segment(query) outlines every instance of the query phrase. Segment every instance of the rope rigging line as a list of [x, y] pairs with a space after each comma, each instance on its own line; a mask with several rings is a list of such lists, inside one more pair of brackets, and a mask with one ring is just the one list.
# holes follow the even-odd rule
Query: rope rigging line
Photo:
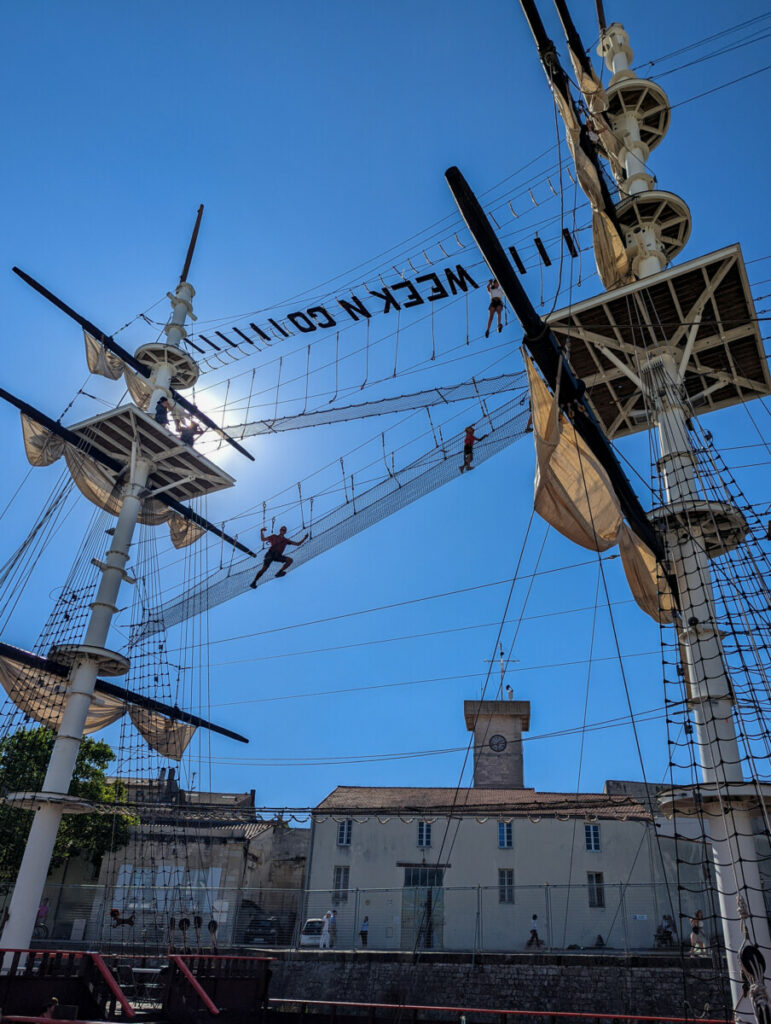
[[[541, 222], [544, 226], [548, 223], [554, 223], [560, 220], [560, 216], [556, 215]], [[239, 347], [235, 342], [231, 342], [232, 348], [238, 349], [241, 355], [252, 355], [251, 351], [244, 351], [243, 349], [239, 349]], [[527, 228], [523, 228], [517, 232], [514, 232], [515, 236], [524, 235], [528, 230]], [[472, 269], [477, 268], [481, 268], [482, 266], [481, 262], [477, 262], [472, 265]], [[561, 238], [561, 235], [554, 235], [554, 241], [559, 242]], [[232, 352], [230, 353], [231, 361], [237, 357]], [[534, 247], [531, 245], [529, 246], [525, 246], [525, 248], [531, 249]], [[352, 326], [352, 324], [349, 324], [344, 328], [347, 329]], [[322, 297], [323, 301], [326, 301], [326, 297]], [[227, 365], [225, 364], [220, 361], [220, 365]], [[560, 170], [560, 177], [561, 175], [561, 168]], [[253, 327], [255, 325], [249, 325]], [[322, 301], [321, 299], [318, 301]], [[587, 229], [588, 231], [588, 224]]]
[[[474, 717], [473, 728], [466, 746], [462, 764], [458, 773], [456, 785], [454, 789], [450, 810], [443, 831], [440, 845], [433, 862], [437, 867], [450, 858], [459, 829], [457, 822], [446, 856], [444, 852], [453, 823], [453, 812], [458, 805], [464, 776], [466, 772], [470, 756], [476, 741], [476, 728], [481, 708], [489, 682], [495, 655], [501, 644], [501, 637], [513, 596], [515, 586], [530, 534], [535, 513], [532, 508], [527, 526], [500, 621], [481, 691], [480, 704]], [[425, 928], [428, 911], [428, 900], [423, 907], [421, 927], [417, 929], [413, 954], [417, 957], [421, 934]], [[548, 530], [547, 527], [541, 548], [542, 552]]]

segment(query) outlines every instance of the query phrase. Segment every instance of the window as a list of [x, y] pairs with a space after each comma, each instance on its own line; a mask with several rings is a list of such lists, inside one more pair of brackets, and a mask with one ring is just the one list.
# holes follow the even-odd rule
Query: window
[[339, 823], [337, 837], [337, 846], [350, 846], [352, 839], [352, 819], [348, 819]]
[[443, 884], [443, 869], [420, 866], [405, 867], [404, 887], [441, 887]]
[[511, 904], [515, 902], [514, 884], [514, 874], [513, 869], [499, 869], [498, 873], [499, 895], [499, 902]]
[[334, 903], [346, 902], [348, 898], [349, 880], [350, 867], [347, 865], [334, 866], [333, 877], [333, 888], [332, 899]]
[[418, 830], [417, 843], [418, 847], [431, 847], [431, 840], [432, 826], [430, 822], [420, 821], [418, 824]]
[[600, 826], [597, 824], [585, 824], [585, 840], [586, 850], [594, 852], [599, 852], [600, 848]]
[[498, 844], [499, 848], [513, 848], [512, 822], [498, 822]]
[[603, 873], [599, 872], [587, 872], [588, 892], [588, 902], [590, 907], [605, 908], [604, 889], [604, 880]]

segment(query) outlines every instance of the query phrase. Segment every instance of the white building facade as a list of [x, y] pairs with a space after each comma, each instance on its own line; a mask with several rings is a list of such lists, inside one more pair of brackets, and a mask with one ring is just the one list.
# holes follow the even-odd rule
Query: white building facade
[[687, 890], [687, 900], [710, 916], [702, 862], [709, 852], [692, 842], [683, 864], [683, 842], [676, 843], [641, 800], [626, 793], [577, 794], [539, 793], [524, 787], [521, 734], [529, 725], [530, 707], [525, 701], [466, 701], [466, 723], [475, 736], [473, 788], [338, 787], [315, 809], [306, 879], [306, 917], [322, 917], [327, 910], [336, 910], [338, 947], [361, 947], [359, 932], [365, 916], [368, 920], [367, 948], [514, 951], [537, 946], [531, 930], [546, 948], [603, 946], [618, 949], [652, 949], [656, 930], [664, 913], [679, 919], [678, 884]]

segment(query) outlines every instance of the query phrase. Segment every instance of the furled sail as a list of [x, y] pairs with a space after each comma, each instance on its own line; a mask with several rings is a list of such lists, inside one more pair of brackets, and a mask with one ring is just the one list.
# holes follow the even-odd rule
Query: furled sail
[[526, 361], [530, 386], [532, 419], [536, 451], [535, 510], [551, 525], [570, 540], [590, 550], [603, 551], [614, 546], [623, 520], [619, 502], [605, 471], [568, 419], [560, 413], [557, 404], [528, 357]]
[[97, 374], [112, 380], [117, 380], [123, 375], [130, 395], [135, 404], [143, 410], [147, 410], [152, 393], [152, 388], [141, 376], [130, 369], [120, 357], [111, 352], [99, 341], [91, 335], [88, 331], [84, 330], [84, 336], [88, 369], [93, 374]]
[[151, 748], [157, 751], [164, 756], [174, 760], [180, 760], [189, 743], [196, 731], [196, 727], [183, 722], [173, 721], [160, 713], [134, 706], [129, 706], [129, 716], [132, 722]]
[[618, 181], [625, 176], [625, 169], [620, 157], [622, 147], [620, 141], [613, 131], [606, 116], [608, 105], [606, 92], [594, 69], [579, 57], [568, 44], [568, 52], [578, 86], [582, 94], [586, 107], [592, 116], [592, 122], [588, 125], [592, 140], [603, 152], [610, 164], [614, 176]]
[[612, 289], [632, 281], [633, 277], [624, 244], [607, 213], [603, 211], [602, 192], [597, 171], [579, 144], [581, 126], [570, 98], [562, 95], [555, 87], [552, 91], [559, 112], [565, 125], [567, 143], [575, 164], [579, 183], [591, 206], [595, 258], [600, 279], [606, 289]]
[[90, 373], [100, 375], [112, 380], [118, 380], [123, 373], [124, 369], [123, 359], [108, 351], [101, 342], [96, 339], [88, 332], [84, 330], [84, 337], [87, 363]]
[[[157, 712], [133, 705], [126, 699], [97, 690], [92, 697], [84, 728], [86, 735], [98, 731], [117, 721], [128, 711], [133, 723], [150, 747], [162, 755], [174, 760], [180, 759], [196, 730], [194, 726], [184, 722], [175, 721]], [[60, 728], [64, 707], [64, 698], [68, 685], [66, 678], [43, 667], [32, 667], [17, 660], [9, 654], [1, 654], [0, 659], [0, 684], [17, 707], [35, 721], [55, 732]]]
[[530, 357], [525, 357], [530, 387], [532, 421], [536, 453], [536, 467], [534, 507], [537, 513], [569, 540], [591, 550], [604, 551], [618, 544], [627, 580], [634, 598], [643, 611], [660, 623], [671, 623], [674, 618], [675, 603], [670, 588], [654, 555], [624, 521], [617, 496], [606, 473], [566, 416], [560, 412], [557, 402], [537, 373]]

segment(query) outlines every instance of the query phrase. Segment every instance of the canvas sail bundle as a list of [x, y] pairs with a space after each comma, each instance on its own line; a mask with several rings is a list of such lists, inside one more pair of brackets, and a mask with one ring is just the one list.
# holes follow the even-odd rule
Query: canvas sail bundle
[[[116, 491], [115, 482], [107, 471], [77, 448], [51, 432], [44, 426], [22, 413], [21, 418], [25, 451], [29, 462], [34, 466], [49, 466], [63, 456], [74, 481], [80, 491], [89, 501], [113, 515], [119, 515], [122, 501]], [[206, 531], [156, 500], [143, 500], [139, 522], [146, 525], [158, 525], [168, 523], [172, 545], [178, 549], [183, 548], [195, 542]]]
[[596, 144], [600, 147], [610, 163], [614, 177], [618, 180], [624, 176], [625, 169], [620, 157], [622, 147], [618, 138], [611, 129], [605, 114], [608, 109], [608, 104], [606, 92], [593, 68], [584, 66], [572, 48], [568, 46], [569, 55], [577, 83], [587, 108], [595, 119], [591, 126], [596, 137]]
[[590, 550], [604, 551], [618, 544], [628, 584], [637, 604], [656, 621], [669, 624], [673, 621], [675, 605], [671, 591], [652, 552], [625, 523], [617, 496], [605, 471], [568, 419], [559, 410], [556, 400], [538, 375], [530, 358], [525, 357], [529, 381], [533, 429], [536, 452], [536, 468], [534, 507], [537, 513], [566, 538]]
[[[92, 697], [84, 729], [85, 734], [96, 732], [119, 720], [128, 711], [132, 722], [151, 748], [163, 756], [175, 760], [180, 759], [196, 730], [195, 725], [174, 721], [157, 712], [138, 707], [117, 696], [97, 691]], [[36, 722], [56, 732], [60, 728], [68, 682], [65, 678], [41, 668], [32, 668], [6, 655], [0, 655], [0, 684], [17, 707]]]
[[589, 201], [592, 211], [593, 238], [596, 263], [599, 275], [604, 287], [609, 290], [630, 282], [633, 278], [624, 244], [609, 217], [603, 210], [602, 193], [598, 174], [591, 161], [580, 147], [579, 140], [581, 127], [570, 99], [561, 95], [558, 89], [553, 89], [552, 93], [559, 112], [565, 125], [566, 139], [576, 167], [579, 185]]
[[112, 380], [118, 380], [124, 371], [124, 361], [118, 356], [106, 350], [103, 344], [96, 339], [88, 332], [84, 330], [84, 337], [87, 363], [90, 373], [100, 375]]
[[101, 342], [96, 339], [88, 332], [84, 330], [84, 337], [88, 369], [93, 374], [97, 374], [112, 380], [117, 380], [123, 375], [131, 398], [138, 407], [146, 411], [148, 407], [152, 393], [152, 388], [137, 374], [128, 367], [121, 358], [107, 350]]
[[151, 748], [171, 759], [179, 761], [196, 731], [196, 727], [187, 723], [174, 721], [157, 712], [131, 705], [127, 709], [132, 722]]

